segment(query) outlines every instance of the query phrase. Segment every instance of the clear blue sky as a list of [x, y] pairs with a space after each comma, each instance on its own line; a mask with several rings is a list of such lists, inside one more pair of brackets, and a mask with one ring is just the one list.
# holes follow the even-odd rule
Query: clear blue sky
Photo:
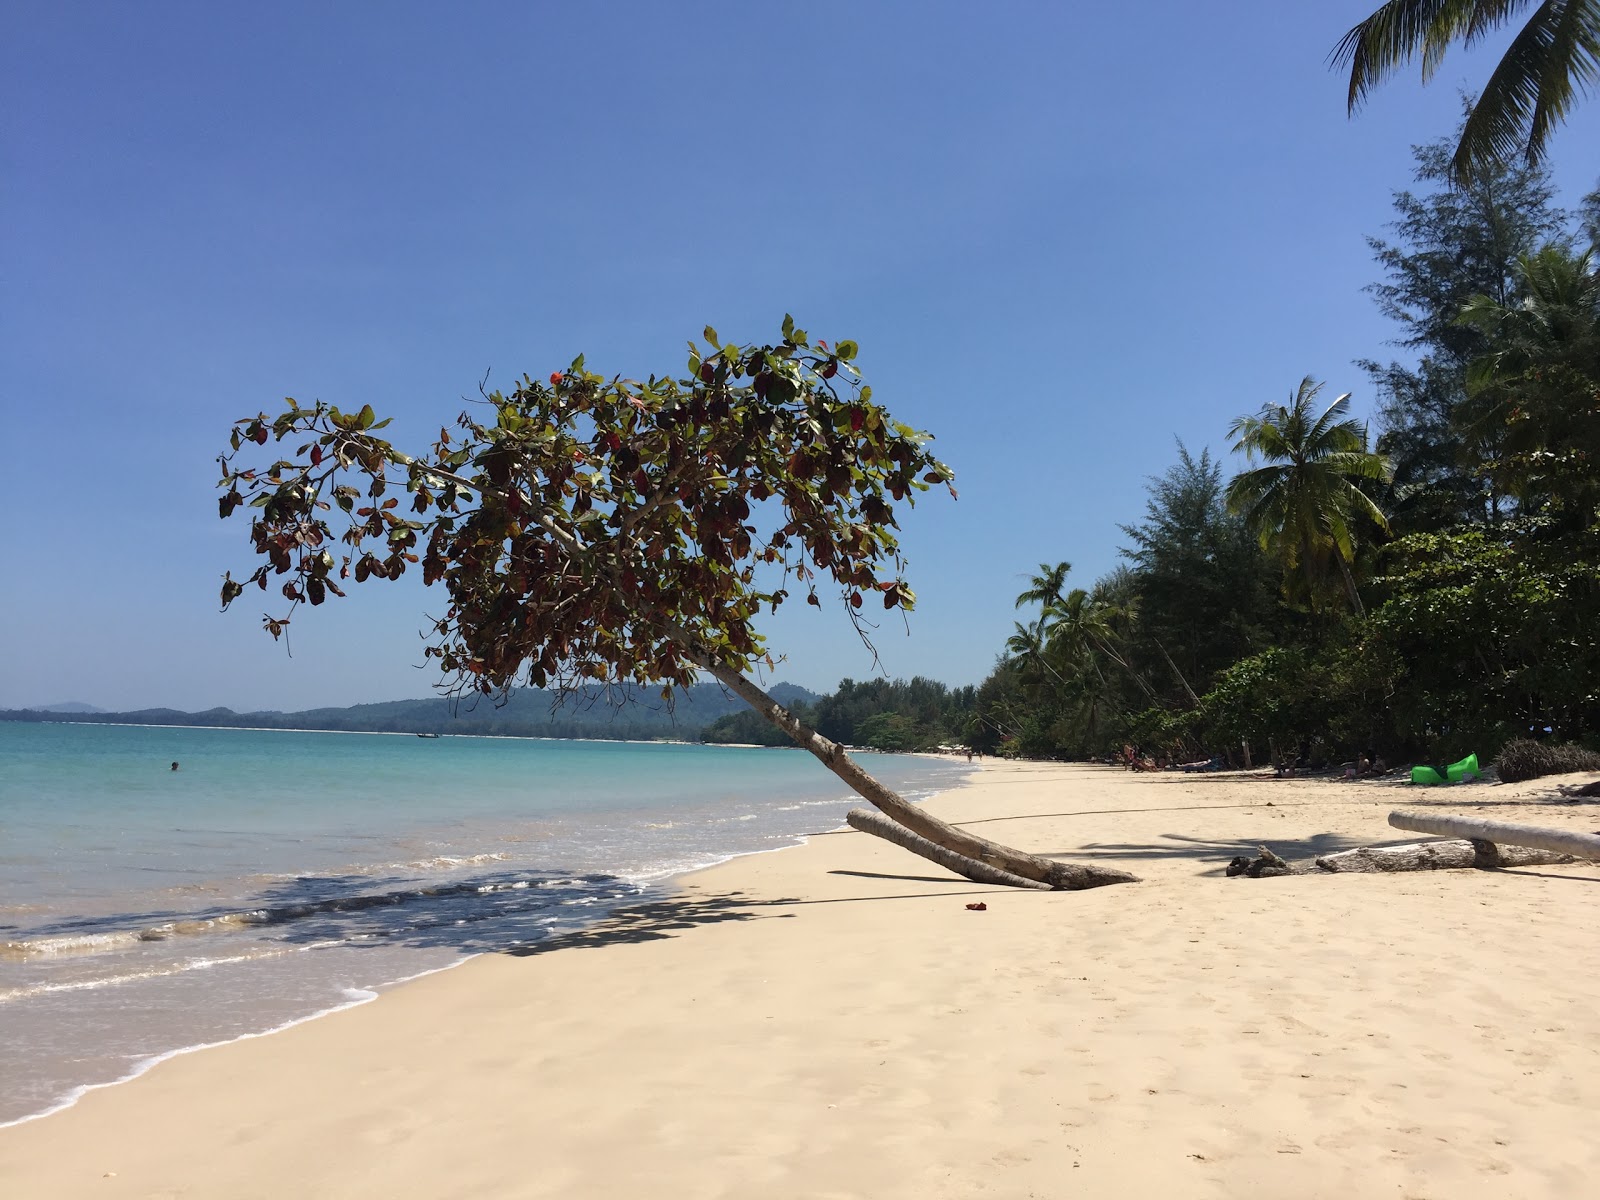
[[[426, 694], [417, 629], [440, 598], [409, 585], [373, 584], [296, 622], [292, 661], [260, 631], [252, 606], [216, 613], [220, 573], [246, 566], [245, 522], [216, 520], [213, 460], [233, 419], [297, 396], [391, 413], [399, 439], [420, 445], [478, 384], [563, 366], [578, 350], [608, 373], [679, 370], [684, 342], [708, 322], [736, 341], [770, 337], [787, 310], [817, 337], [857, 339], [876, 396], [900, 418], [933, 431], [958, 476], [961, 501], [931, 498], [903, 520], [919, 611], [879, 638], [886, 670], [977, 683], [1011, 629], [1013, 596], [1040, 560], [1070, 559], [1081, 584], [1117, 563], [1118, 525], [1140, 514], [1145, 477], [1171, 463], [1174, 437], [1219, 449], [1230, 418], [1286, 396], [1308, 372], [1371, 406], [1354, 358], [1382, 354], [1390, 332], [1360, 289], [1375, 276], [1363, 239], [1390, 219], [1390, 193], [1409, 182], [1410, 146], [1454, 127], [1457, 87], [1481, 82], [1496, 52], [1451, 55], [1432, 86], [1397, 79], [1353, 122], [1326, 53], [1372, 2], [1205, 4], [1161, 0], [1142, 6], [1026, 4], [8, 4], [0, 33], [3, 158], [0, 342], [5, 440], [0, 707], [80, 699], [106, 706], [293, 708]], [[872, 669], [842, 618], [809, 611], [770, 624], [785, 678], [820, 689]], [[1555, 171], [1566, 203], [1595, 183], [1600, 101], [1591, 101], [1554, 140]]]

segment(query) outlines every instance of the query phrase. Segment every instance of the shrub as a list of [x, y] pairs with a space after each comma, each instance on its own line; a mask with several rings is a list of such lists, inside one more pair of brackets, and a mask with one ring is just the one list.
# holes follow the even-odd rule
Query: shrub
[[1542, 742], [1519, 738], [1508, 743], [1500, 751], [1496, 764], [1500, 779], [1505, 782], [1517, 782], [1545, 776], [1579, 771], [1600, 770], [1600, 754], [1578, 745]]

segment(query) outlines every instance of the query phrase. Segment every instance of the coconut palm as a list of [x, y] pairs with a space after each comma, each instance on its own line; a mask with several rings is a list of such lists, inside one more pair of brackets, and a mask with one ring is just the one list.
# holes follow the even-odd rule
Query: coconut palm
[[[1466, 183], [1475, 170], [1491, 162], [1507, 162], [1521, 151], [1531, 164], [1540, 161], [1554, 126], [1564, 119], [1578, 95], [1600, 82], [1600, 0], [1542, 0], [1514, 39], [1471, 108], [1451, 166], [1457, 183]], [[1350, 67], [1348, 107], [1352, 114], [1372, 88], [1420, 52], [1424, 82], [1434, 74], [1451, 42], [1473, 47], [1527, 8], [1532, 0], [1390, 0], [1346, 33], [1330, 56], [1336, 67]]]
[[1015, 606], [1019, 608], [1029, 604], [1039, 604], [1047, 608], [1062, 603], [1065, 580], [1071, 569], [1071, 564], [1064, 561], [1055, 564], [1041, 563], [1038, 574], [1031, 577], [1028, 588], [1018, 595]]
[[1014, 621], [1015, 633], [1006, 640], [1005, 648], [1010, 659], [1024, 674], [1031, 669], [1050, 676], [1058, 683], [1064, 685], [1067, 681], [1049, 660], [1049, 647], [1045, 630], [1045, 617], [1025, 625]]
[[1386, 457], [1368, 452], [1365, 427], [1347, 415], [1349, 394], [1343, 394], [1318, 415], [1312, 406], [1322, 386], [1308, 376], [1303, 380], [1287, 406], [1265, 405], [1258, 415], [1239, 417], [1228, 430], [1233, 449], [1267, 464], [1236, 475], [1227, 489], [1227, 504], [1257, 534], [1264, 549], [1276, 546], [1288, 575], [1298, 568], [1314, 598], [1330, 559], [1336, 564], [1349, 604], [1357, 616], [1365, 613], [1350, 567], [1354, 559], [1354, 525], [1364, 519], [1386, 530], [1387, 518], [1359, 484], [1366, 481], [1388, 481], [1391, 473]]
[[1143, 676], [1135, 669], [1118, 647], [1119, 631], [1124, 631], [1131, 623], [1133, 615], [1131, 606], [1121, 606], [1099, 600], [1083, 589], [1073, 589], [1056, 604], [1047, 608], [1045, 614], [1048, 644], [1068, 660], [1086, 663], [1091, 666], [1103, 687], [1105, 680], [1098, 660], [1103, 657], [1125, 671], [1152, 703], [1156, 701], [1155, 693]]
[[1594, 250], [1578, 255], [1557, 244], [1518, 259], [1516, 275], [1522, 300], [1509, 304], [1480, 294], [1465, 304], [1459, 321], [1483, 333], [1489, 350], [1471, 365], [1468, 376], [1469, 399], [1458, 414], [1470, 437], [1494, 457], [1497, 475], [1522, 499], [1558, 498], [1579, 517], [1592, 510], [1600, 479], [1595, 463], [1600, 463], [1600, 270], [1596, 270]]

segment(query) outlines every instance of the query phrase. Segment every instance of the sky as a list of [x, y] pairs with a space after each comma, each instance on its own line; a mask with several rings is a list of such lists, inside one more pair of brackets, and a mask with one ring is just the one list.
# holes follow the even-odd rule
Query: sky
[[[901, 520], [918, 609], [878, 631], [876, 665], [841, 614], [792, 605], [762, 627], [784, 659], [774, 677], [829, 691], [843, 677], [927, 675], [956, 685], [982, 681], [1012, 628], [1015, 597], [1040, 562], [1068, 560], [1082, 586], [1119, 563], [1120, 525], [1141, 516], [1147, 478], [1174, 462], [1176, 442], [1225, 453], [1227, 424], [1315, 376], [1369, 414], [1374, 399], [1354, 360], [1385, 355], [1393, 332], [1361, 289], [1377, 277], [1364, 237], [1384, 232], [1394, 190], [1410, 185], [1411, 145], [1446, 135], [1501, 48], [1452, 53], [1425, 89], [1414, 70], [1382, 87], [1353, 121], [1327, 52], [1372, 3], [953, 4], [186, 4], [6, 4], [0, 19], [0, 426], [7, 452], [0, 480], [0, 708], [83, 700], [106, 708], [293, 709], [426, 695], [437, 678], [421, 668], [423, 615], [443, 604], [413, 581], [369, 584], [294, 621], [291, 658], [245, 601], [219, 615], [220, 575], [252, 570], [245, 519], [217, 520], [215, 460], [233, 420], [296, 399], [378, 409], [401, 445], [420, 448], [478, 389], [561, 368], [580, 352], [607, 375], [681, 372], [686, 342], [710, 322], [730, 341], [770, 340], [787, 311], [815, 337], [856, 339], [875, 400], [936, 437], [961, 499], [931, 493]], [[1590, 101], [1555, 135], [1551, 166], [1565, 204], [1596, 184], [1600, 102]]]

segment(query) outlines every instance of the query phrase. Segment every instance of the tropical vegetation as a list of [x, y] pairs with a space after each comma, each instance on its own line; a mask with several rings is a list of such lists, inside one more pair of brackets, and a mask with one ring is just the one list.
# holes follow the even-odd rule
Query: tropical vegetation
[[1352, 417], [1348, 393], [1325, 404], [1318, 381], [1305, 377], [1286, 398], [1237, 417], [1224, 432], [1243, 469], [1229, 478], [1212, 454], [1178, 445], [1176, 463], [1150, 481], [1144, 518], [1124, 527], [1123, 562], [1099, 579], [1074, 588], [1067, 561], [1043, 562], [1018, 591], [1022, 616], [976, 695], [971, 738], [982, 749], [1023, 756], [1108, 757], [1135, 751], [1158, 761], [1335, 762], [1361, 756], [1445, 760], [1529, 737], [1575, 742], [1600, 740], [1600, 221], [1600, 188], [1573, 213], [1561, 211], [1542, 167], [1488, 160], [1460, 183], [1448, 139], [1416, 148], [1416, 191], [1397, 192], [1391, 237], [1370, 239], [1381, 278], [1369, 289], [1407, 359], [1359, 363], [1376, 395], [1374, 428]]

